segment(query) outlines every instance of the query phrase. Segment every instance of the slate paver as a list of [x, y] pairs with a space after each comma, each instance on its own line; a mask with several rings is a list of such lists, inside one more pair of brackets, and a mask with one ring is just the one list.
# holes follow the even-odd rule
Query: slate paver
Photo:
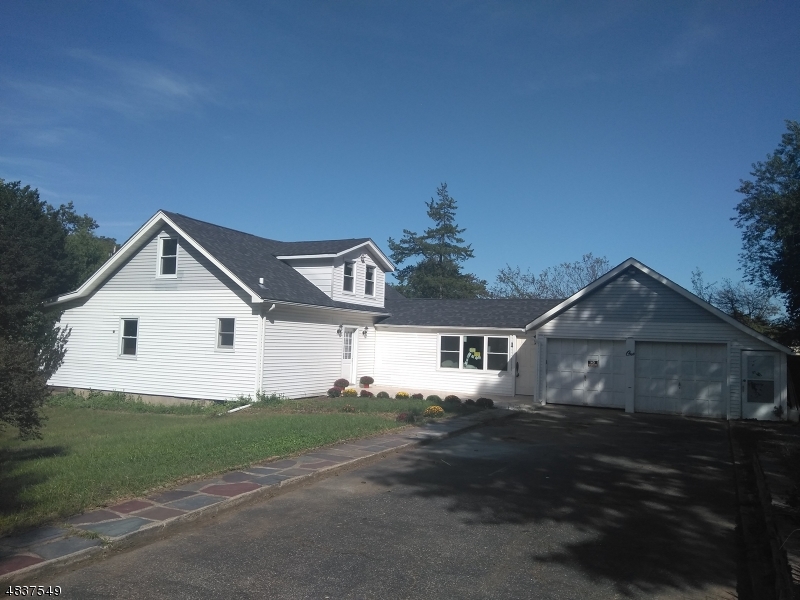
[[196, 495], [168, 503], [166, 507], [189, 511], [206, 507], [222, 501], [224, 498], [220, 496], [214, 496], [203, 494], [194, 494]]
[[339, 463], [344, 462], [351, 460], [351, 457], [346, 455], [343, 451], [341, 454], [335, 454], [331, 452], [329, 453], [315, 453], [307, 455], [309, 458], [313, 458], [321, 460], [325, 460]]
[[60, 537], [67, 533], [66, 529], [55, 527], [42, 527], [44, 528], [35, 529], [21, 535], [5, 538], [0, 542], [4, 546], [12, 548], [21, 548], [26, 547], [52, 539]]
[[154, 502], [162, 504], [194, 495], [197, 492], [185, 490], [169, 490], [167, 491], [161, 492], [148, 497], [148, 499]]
[[81, 526], [80, 528], [110, 537], [118, 537], [136, 531], [142, 527], [153, 521], [139, 517], [130, 517], [119, 520], [103, 523], [90, 524]]
[[201, 480], [193, 482], [180, 486], [177, 490], [182, 491], [191, 491], [196, 492], [206, 486], [215, 484], [224, 483], [221, 478], [213, 478], [211, 479]]
[[293, 459], [286, 459], [282, 460], [263, 464], [263, 466], [273, 468], [282, 469], [292, 467], [296, 465], [297, 461]]
[[161, 521], [176, 517], [186, 513], [186, 511], [160, 506], [156, 506], [136, 513], [137, 516], [149, 519]]
[[251, 467], [246, 470], [247, 472], [257, 474], [261, 476], [268, 475], [278, 472], [280, 469], [276, 468], [260, 467]]
[[235, 483], [209, 486], [202, 489], [203, 493], [229, 497], [235, 496], [252, 491], [261, 487], [261, 484], [250, 482], [241, 482], [239, 483]]
[[288, 475], [293, 477], [307, 475], [314, 471], [304, 468], [291, 468], [289, 469], [284, 469], [279, 473], [283, 475]]
[[38, 555], [47, 560], [49, 560], [63, 556], [92, 547], [100, 546], [103, 543], [98, 539], [90, 539], [79, 537], [69, 537], [52, 542], [34, 546], [29, 551]]
[[317, 470], [322, 469], [340, 464], [340, 463], [332, 461], [328, 461], [320, 460], [320, 461], [305, 463], [302, 466], [303, 469], [310, 469]]
[[259, 476], [239, 471], [234, 472], [228, 473], [222, 476], [222, 480], [229, 483], [236, 483], [243, 482], [252, 481], [253, 478]]
[[279, 474], [272, 474], [274, 475], [269, 475], [259, 478], [253, 481], [265, 486], [269, 486], [279, 484], [283, 481], [287, 480], [292, 478], [292, 476]]
[[0, 575], [1, 575], [22, 569], [45, 561], [41, 558], [25, 555], [16, 555], [6, 559], [0, 560]]
[[120, 515], [104, 509], [101, 509], [73, 517], [67, 520], [66, 522], [73, 525], [87, 524], [116, 519], [121, 519]]
[[108, 507], [109, 510], [121, 513], [126, 514], [138, 511], [148, 507], [152, 506], [152, 502], [134, 499], [124, 502], [120, 504]]

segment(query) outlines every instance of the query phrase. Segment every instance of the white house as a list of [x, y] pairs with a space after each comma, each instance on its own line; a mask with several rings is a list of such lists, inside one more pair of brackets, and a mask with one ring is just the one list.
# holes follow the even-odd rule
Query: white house
[[52, 386], [123, 391], [140, 394], [223, 400], [260, 390], [298, 397], [322, 394], [341, 376], [355, 382], [362, 375], [372, 375], [377, 384], [415, 389], [443, 389], [463, 395], [525, 395], [541, 402], [617, 407], [628, 411], [688, 414], [724, 418], [785, 418], [787, 410], [787, 348], [751, 330], [632, 258], [566, 300], [408, 300], [385, 284], [385, 275], [395, 267], [370, 238], [285, 243], [263, 238], [160, 210], [79, 289], [56, 299], [51, 303], [64, 311], [61, 322], [72, 329], [64, 364], [49, 382]]

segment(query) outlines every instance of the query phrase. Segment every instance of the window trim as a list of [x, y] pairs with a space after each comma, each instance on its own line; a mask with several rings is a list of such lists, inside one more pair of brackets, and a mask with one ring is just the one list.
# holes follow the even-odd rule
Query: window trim
[[[376, 285], [376, 276], [377, 270], [376, 266], [372, 265], [366, 265], [365, 271], [364, 290], [364, 295], [367, 297], [375, 297]], [[370, 282], [372, 285], [372, 291], [370, 294], [367, 290], [367, 286]], [[371, 270], [372, 277], [370, 280], [369, 276]]]
[[[497, 374], [508, 373], [512, 370], [512, 359], [514, 346], [510, 335], [473, 334], [469, 333], [438, 333], [437, 338], [436, 361], [436, 370], [444, 372], [465, 372], [477, 374], [482, 373], [493, 373]], [[482, 355], [483, 369], [465, 369], [463, 365], [464, 361], [464, 337], [482, 337], [484, 340], [484, 349]], [[503, 338], [507, 340], [507, 355], [506, 370], [488, 369], [488, 343], [489, 338]], [[458, 367], [441, 367], [442, 341], [442, 337], [455, 337], [459, 338], [458, 350], [459, 356]], [[500, 353], [491, 353], [495, 355]]]
[[[219, 352], [234, 352], [236, 347], [236, 317], [223, 316], [216, 319], [216, 334], [215, 349]], [[233, 345], [229, 346], [224, 346], [220, 344], [221, 335], [229, 332], [221, 332], [222, 319], [229, 319], [233, 321]]]
[[[356, 261], [343, 261], [343, 280], [342, 293], [347, 294], [355, 294], [356, 270]], [[346, 273], [346, 269], [347, 265], [351, 265], [352, 273], [349, 277]], [[347, 290], [346, 284], [348, 280], [348, 276], [351, 281], [351, 289]]]
[[[140, 321], [139, 317], [120, 317], [119, 324], [118, 357], [119, 358], [127, 360], [136, 360], [138, 356], [139, 342], [141, 337], [140, 332]], [[124, 336], [125, 321], [136, 321], [136, 336]], [[135, 339], [135, 350], [134, 354], [124, 354], [123, 349], [124, 339]]]
[[[157, 252], [158, 258], [156, 266], [156, 277], [162, 279], [173, 279], [177, 278], [178, 265], [179, 259], [179, 247], [180, 249], [179, 237], [175, 235], [164, 234], [157, 237]], [[164, 240], [176, 240], [175, 259], [175, 274], [166, 274], [162, 273], [163, 258], [174, 256], [172, 255], [163, 255]]]

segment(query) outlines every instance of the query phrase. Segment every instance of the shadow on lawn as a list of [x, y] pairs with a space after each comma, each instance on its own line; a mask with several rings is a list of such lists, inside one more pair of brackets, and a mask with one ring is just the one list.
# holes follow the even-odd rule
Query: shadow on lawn
[[18, 512], [22, 507], [20, 496], [21, 492], [30, 487], [45, 482], [45, 477], [41, 475], [22, 471], [20, 467], [25, 463], [33, 460], [64, 456], [68, 453], [66, 448], [62, 446], [46, 446], [48, 447], [0, 449], [0, 515], [5, 516]]
[[[536, 565], [557, 564], [583, 573], [591, 579], [612, 581], [621, 595], [653, 595], [676, 589], [688, 593], [729, 585], [741, 568], [735, 532], [736, 498], [726, 427], [722, 421], [636, 415], [599, 409], [549, 408], [429, 446], [423, 453], [408, 454], [406, 467], [374, 481], [379, 484], [410, 486], [415, 495], [448, 499], [450, 511], [461, 516], [466, 524], [549, 524], [546, 535], [538, 540], [536, 527], [527, 546], [530, 561]], [[554, 537], [552, 523], [559, 524]], [[746, 588], [738, 596], [748, 597]]]

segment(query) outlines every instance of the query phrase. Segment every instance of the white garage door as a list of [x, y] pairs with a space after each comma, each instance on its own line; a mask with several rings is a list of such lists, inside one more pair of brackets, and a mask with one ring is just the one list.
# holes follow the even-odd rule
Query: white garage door
[[635, 411], [639, 412], [719, 417], [725, 417], [727, 412], [724, 395], [726, 371], [726, 345], [709, 344], [653, 343], [637, 342], [635, 358]]
[[625, 341], [573, 339], [547, 339], [546, 402], [551, 403], [599, 406], [625, 408], [624, 385], [622, 369], [625, 351]]

